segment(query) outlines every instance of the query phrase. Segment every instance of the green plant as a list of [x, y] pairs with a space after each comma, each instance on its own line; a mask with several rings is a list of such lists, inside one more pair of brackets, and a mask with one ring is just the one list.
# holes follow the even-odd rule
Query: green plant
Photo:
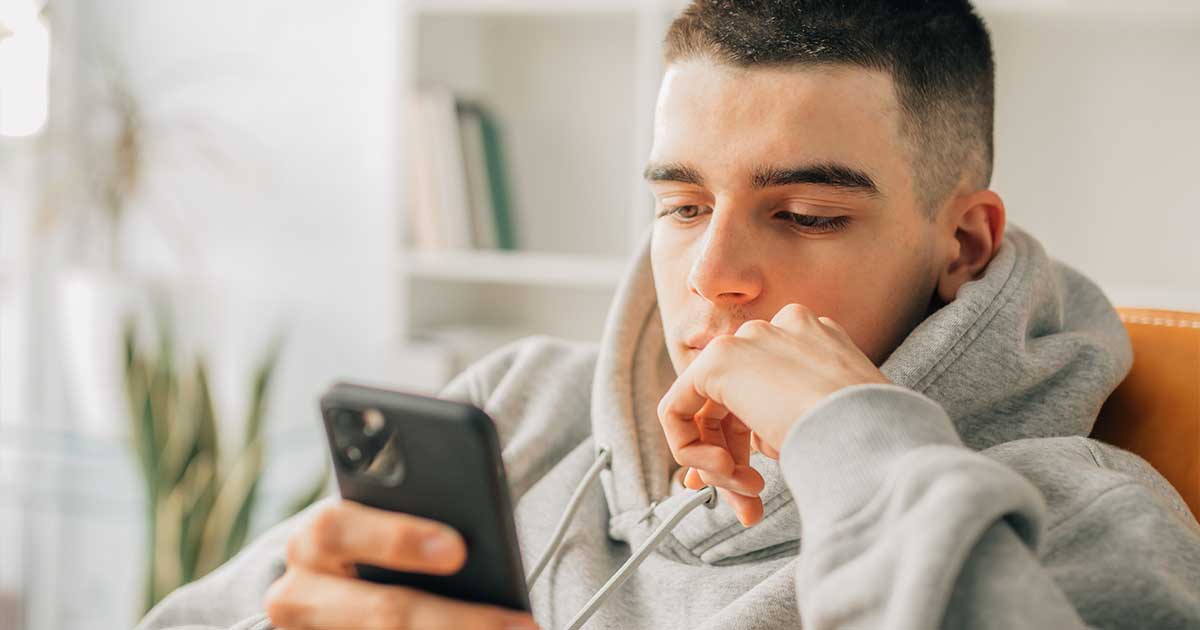
[[[231, 558], [246, 543], [251, 516], [257, 501], [264, 454], [262, 430], [267, 394], [282, 345], [277, 338], [255, 371], [241, 450], [230, 458], [223, 453], [209, 385], [208, 371], [203, 360], [197, 358], [189, 372], [177, 371], [173, 333], [160, 324], [156, 352], [140, 346], [135, 319], [127, 317], [124, 329], [125, 386], [131, 412], [133, 442], [147, 492], [148, 541], [144, 607], [147, 611], [173, 589], [201, 577]], [[320, 498], [331, 474], [327, 462], [318, 484], [293, 502], [292, 514]]]

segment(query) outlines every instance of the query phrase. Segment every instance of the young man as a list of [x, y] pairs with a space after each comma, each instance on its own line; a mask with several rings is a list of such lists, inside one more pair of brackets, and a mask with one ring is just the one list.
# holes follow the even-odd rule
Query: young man
[[[1031, 236], [1006, 225], [1003, 201], [988, 189], [992, 159], [993, 67], [988, 32], [966, 1], [696, 0], [671, 26], [647, 178], [659, 204], [653, 229], [620, 288], [599, 348], [538, 337], [510, 345], [473, 366], [443, 392], [484, 407], [499, 424], [525, 565], [532, 568], [575, 489], [583, 500], [532, 590], [533, 616], [543, 628], [564, 628], [586, 607], [595, 628], [1200, 628], [1200, 528], [1170, 486], [1137, 456], [1086, 439], [1099, 407], [1129, 369], [1132, 355], [1122, 325], [1102, 293], [1082, 275], [1049, 258]], [[353, 578], [355, 561], [432, 573], [453, 572], [466, 556], [462, 539], [438, 524], [329, 499], [271, 531], [220, 570], [168, 597], [140, 628], [526, 628], [529, 617]], [[619, 587], [603, 586], [637, 550], [647, 553]], [[720, 489], [716, 507], [690, 511], [712, 495], [706, 484]]]

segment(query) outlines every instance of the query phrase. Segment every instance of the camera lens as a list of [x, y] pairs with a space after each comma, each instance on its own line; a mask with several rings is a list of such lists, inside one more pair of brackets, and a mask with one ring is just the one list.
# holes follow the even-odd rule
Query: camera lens
[[399, 434], [396, 424], [379, 410], [371, 408], [363, 411], [339, 410], [333, 414], [332, 429], [335, 451], [339, 465], [351, 473], [388, 485], [397, 485], [403, 480], [405, 469]]
[[335, 446], [339, 451], [343, 451], [348, 447], [354, 443], [356, 434], [360, 432], [360, 423], [357, 417], [353, 412], [346, 410], [339, 410], [334, 414], [333, 431], [335, 442]]

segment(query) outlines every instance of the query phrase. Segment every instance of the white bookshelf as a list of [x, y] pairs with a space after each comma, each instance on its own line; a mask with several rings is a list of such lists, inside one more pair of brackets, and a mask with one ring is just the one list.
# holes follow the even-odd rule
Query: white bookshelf
[[414, 251], [403, 257], [401, 273], [417, 278], [440, 282], [479, 283], [493, 283], [502, 285], [555, 287], [610, 290], [616, 287], [629, 261], [621, 256], [493, 250], [464, 250], [448, 252]]
[[409, 246], [407, 159], [400, 141], [402, 249], [397, 259], [401, 352], [426, 355], [439, 344], [456, 357], [448, 360], [453, 367], [511, 338], [545, 333], [577, 340], [598, 340], [612, 295], [653, 215], [652, 197], [639, 177], [650, 146], [651, 117], [661, 71], [660, 44], [675, 7], [663, 0], [418, 0], [406, 3], [401, 20], [401, 102], [422, 85], [440, 85], [484, 107], [498, 123], [508, 178], [517, 250], [419, 250]]

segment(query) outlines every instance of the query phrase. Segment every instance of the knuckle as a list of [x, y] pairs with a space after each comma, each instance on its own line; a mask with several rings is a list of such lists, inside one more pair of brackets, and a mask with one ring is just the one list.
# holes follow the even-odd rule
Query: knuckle
[[823, 316], [818, 318], [818, 322], [819, 321], [829, 328], [836, 332], [844, 332], [843, 327], [835, 320], [827, 316]]
[[807, 307], [798, 303], [790, 303], [781, 309], [779, 316], [788, 321], [799, 322], [812, 320], [814, 316], [813, 312]]
[[295, 586], [295, 572], [290, 570], [274, 582], [264, 597], [264, 611], [274, 625], [284, 627], [295, 624], [300, 620], [303, 607], [303, 599], [294, 596]]
[[405, 520], [398, 524], [392, 531], [384, 547], [386, 556], [396, 561], [408, 564], [418, 557], [418, 548], [424, 536], [422, 529], [412, 523]]
[[[336, 504], [320, 509], [314, 516], [308, 527], [308, 535], [313, 549], [322, 554], [334, 554], [340, 549], [340, 542], [342, 511]], [[298, 545], [296, 551], [301, 551], [303, 545]]]
[[394, 593], [393, 599], [389, 604], [389, 616], [393, 625], [388, 627], [406, 628], [466, 627], [472, 628], [481, 627], [476, 624], [467, 625], [462, 623], [460, 608], [462, 604], [420, 591], [400, 587], [398, 595]]
[[394, 589], [378, 589], [367, 604], [365, 615], [368, 621], [367, 627], [378, 628], [407, 628], [414, 627], [413, 620], [413, 593], [407, 589], [401, 588]]
[[301, 563], [304, 559], [304, 539], [303, 532], [297, 531], [288, 538], [285, 549], [285, 557], [288, 565], [293, 565]]
[[740, 326], [736, 334], [737, 336], [748, 337], [754, 337], [768, 332], [772, 325], [767, 321], [759, 319], [753, 319], [745, 322]]
[[737, 342], [737, 337], [730, 335], [724, 335], [713, 338], [706, 347], [706, 349], [711, 347], [714, 352], [729, 352]]

